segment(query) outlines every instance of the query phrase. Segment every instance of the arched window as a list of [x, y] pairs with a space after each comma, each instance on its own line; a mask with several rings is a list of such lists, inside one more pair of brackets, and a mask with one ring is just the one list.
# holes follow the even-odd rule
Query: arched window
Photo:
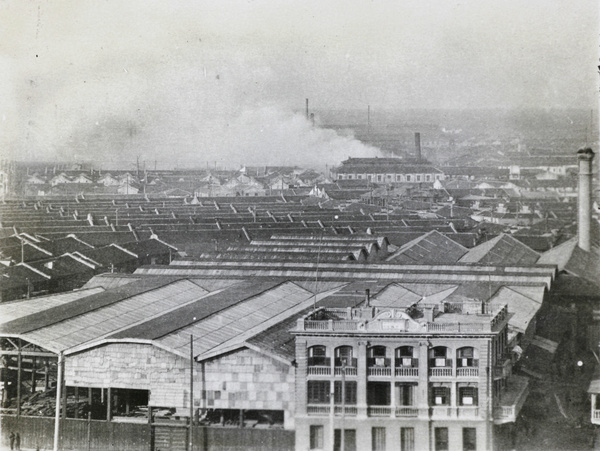
[[448, 367], [452, 366], [452, 362], [449, 358], [449, 348], [442, 346], [438, 346], [429, 350], [430, 367]]
[[413, 367], [418, 366], [418, 360], [412, 356], [414, 356], [414, 348], [411, 346], [403, 346], [395, 349], [395, 367]]
[[457, 350], [457, 367], [470, 367], [477, 366], [478, 362], [474, 347], [464, 347]]
[[329, 359], [327, 356], [326, 347], [321, 345], [316, 345], [308, 348], [308, 366], [330, 366]]
[[386, 359], [387, 350], [385, 346], [373, 346], [368, 349], [368, 366], [378, 366], [382, 367], [385, 366], [389, 366], [389, 359]]
[[355, 366], [355, 360], [353, 357], [353, 348], [350, 346], [341, 346], [335, 349], [335, 366], [342, 366], [342, 363], [345, 363], [346, 366]]

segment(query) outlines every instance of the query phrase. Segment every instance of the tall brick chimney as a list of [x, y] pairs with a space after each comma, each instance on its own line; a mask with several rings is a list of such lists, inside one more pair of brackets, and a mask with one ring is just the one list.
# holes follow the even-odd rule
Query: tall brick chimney
[[420, 134], [419, 132], [415, 132], [414, 136], [415, 140], [415, 153], [416, 161], [420, 163], [422, 158], [421, 153], [421, 139]]
[[577, 151], [578, 163], [578, 245], [581, 249], [589, 252], [591, 249], [591, 221], [592, 199], [592, 161], [595, 155], [591, 148], [584, 148]]

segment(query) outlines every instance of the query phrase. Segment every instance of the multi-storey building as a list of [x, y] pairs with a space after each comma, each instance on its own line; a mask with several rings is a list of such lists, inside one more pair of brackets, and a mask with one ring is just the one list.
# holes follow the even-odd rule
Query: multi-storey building
[[367, 180], [370, 182], [382, 184], [411, 183], [418, 183], [432, 184], [437, 180], [444, 180], [444, 173], [430, 164], [420, 161], [414, 161], [410, 162], [396, 158], [349, 158], [342, 162], [341, 166], [332, 171], [334, 179], [339, 180]]
[[374, 450], [398, 449], [403, 451], [426, 450], [478, 450], [493, 449], [493, 425], [514, 421], [527, 394], [527, 382], [511, 373], [511, 359], [507, 352], [507, 305], [472, 301], [457, 303], [429, 303], [425, 300], [404, 309], [371, 307], [340, 309], [318, 309], [300, 319], [294, 331], [296, 338], [296, 450]]

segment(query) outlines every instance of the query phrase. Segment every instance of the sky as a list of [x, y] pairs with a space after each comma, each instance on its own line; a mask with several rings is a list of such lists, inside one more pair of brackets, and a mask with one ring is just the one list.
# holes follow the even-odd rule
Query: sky
[[299, 164], [319, 160], [334, 163], [348, 156], [375, 156], [379, 152], [347, 136], [314, 126], [303, 116], [305, 97], [314, 109], [374, 109], [571, 108], [595, 109], [598, 97], [598, 4], [596, 0], [419, 0], [302, 0], [155, 1], [149, 0], [3, 0], [0, 9], [0, 155], [15, 159], [123, 161], [148, 160], [172, 161], [174, 165], [198, 165], [214, 161], [221, 165], [260, 164]]

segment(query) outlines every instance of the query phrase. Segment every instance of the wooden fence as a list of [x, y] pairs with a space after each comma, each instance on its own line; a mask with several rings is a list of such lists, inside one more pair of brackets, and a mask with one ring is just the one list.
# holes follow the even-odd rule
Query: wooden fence
[[[162, 425], [150, 425], [146, 423], [130, 423], [110, 422], [95, 420], [89, 421], [82, 419], [61, 419], [59, 449], [66, 451], [153, 451], [168, 451], [154, 443], [153, 436]], [[295, 431], [279, 429], [263, 429], [215, 427], [193, 426], [193, 451], [269, 451], [273, 450], [294, 451]], [[9, 449], [9, 433], [20, 433], [22, 448], [45, 450], [53, 450], [54, 418], [7, 415], [3, 414], [0, 418], [1, 441], [2, 449]], [[181, 432], [182, 427], [175, 427]]]

